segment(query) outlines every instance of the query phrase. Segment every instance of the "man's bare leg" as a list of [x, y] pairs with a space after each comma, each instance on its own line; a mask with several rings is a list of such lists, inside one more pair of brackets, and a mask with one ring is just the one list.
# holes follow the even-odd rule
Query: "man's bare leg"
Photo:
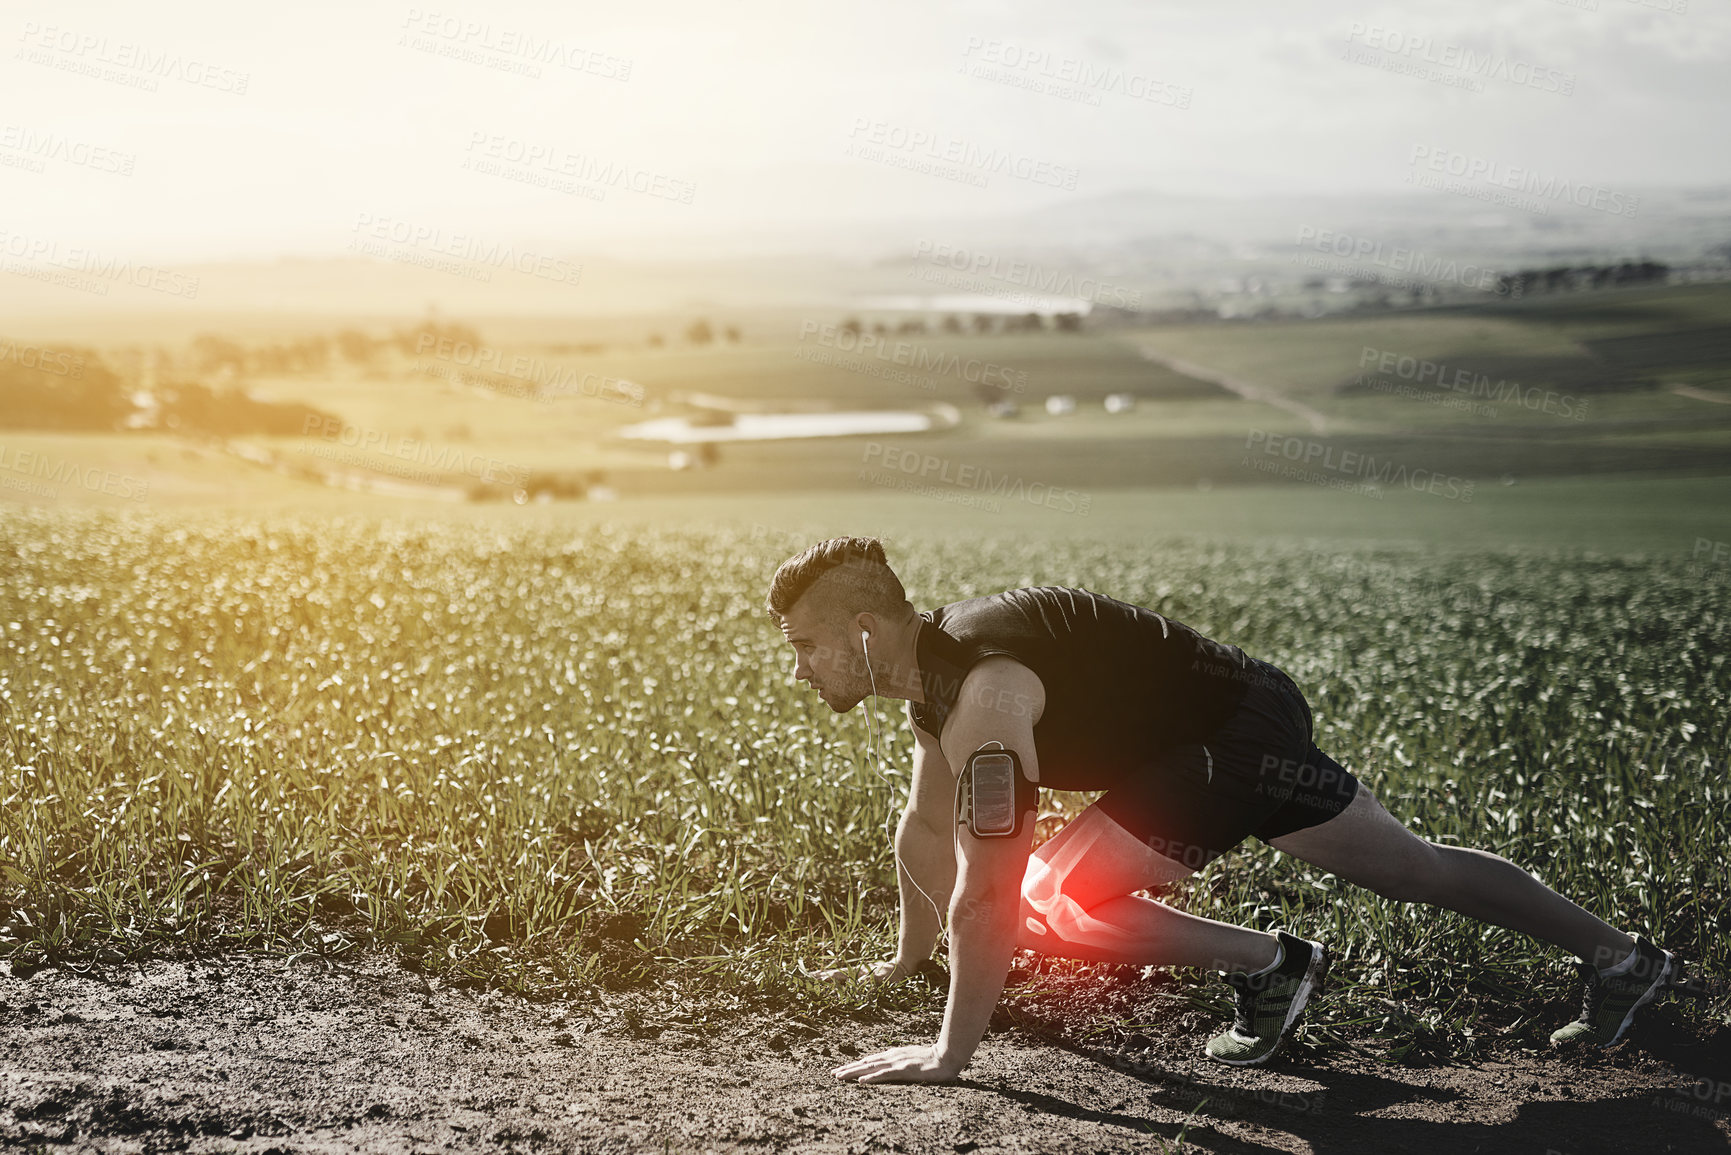
[[1193, 873], [1190, 868], [1155, 851], [1092, 806], [1034, 852], [1024, 885], [1021, 933], [1017, 945], [1043, 953], [1094, 961], [1149, 966], [1195, 966], [1209, 969], [1255, 971], [1274, 963], [1279, 951], [1274, 935], [1189, 914], [1130, 892], [1162, 889]]
[[1323, 823], [1271, 840], [1273, 847], [1387, 898], [1442, 907], [1555, 944], [1602, 969], [1618, 965], [1634, 948], [1633, 939], [1553, 890], [1508, 860], [1481, 850], [1439, 845], [1421, 838], [1388, 813], [1362, 783], [1346, 810]]

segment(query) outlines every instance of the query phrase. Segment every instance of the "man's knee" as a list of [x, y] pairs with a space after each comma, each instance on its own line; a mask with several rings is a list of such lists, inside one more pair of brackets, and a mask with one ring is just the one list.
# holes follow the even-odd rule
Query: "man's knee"
[[1036, 856], [1030, 856], [1021, 889], [1022, 921], [1020, 935], [1032, 949], [1041, 949], [1041, 942], [1049, 949], [1057, 939], [1076, 943], [1086, 932], [1092, 923], [1083, 907], [1065, 891], [1066, 874]]
[[1403, 902], [1433, 904], [1445, 895], [1448, 890], [1446, 852], [1452, 849], [1426, 841], [1395, 861], [1379, 864], [1373, 876], [1367, 878], [1363, 884], [1381, 897]]
[[1031, 906], [1024, 895], [1021, 903], [1016, 944], [1017, 948], [1045, 952], [1054, 950], [1060, 938], [1048, 925], [1040, 913]]

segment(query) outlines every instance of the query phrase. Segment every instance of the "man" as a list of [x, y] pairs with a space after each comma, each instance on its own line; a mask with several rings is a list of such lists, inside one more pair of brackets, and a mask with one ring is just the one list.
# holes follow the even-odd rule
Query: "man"
[[[1295, 685], [1276, 668], [1149, 610], [1076, 588], [1016, 589], [916, 613], [876, 539], [836, 537], [783, 562], [772, 579], [766, 606], [796, 652], [795, 672], [836, 712], [847, 712], [869, 695], [905, 699], [915, 739], [912, 789], [895, 838], [901, 913], [896, 959], [825, 976], [905, 977], [934, 950], [948, 909], [950, 988], [940, 1035], [934, 1044], [886, 1050], [837, 1068], [836, 1076], [868, 1083], [951, 1080], [965, 1067], [985, 1032], [1017, 947], [1090, 961], [1222, 969], [1237, 998], [1234, 1025], [1207, 1043], [1208, 1056], [1232, 1065], [1263, 1064], [1279, 1051], [1329, 966], [1327, 947], [1281, 930], [1269, 933], [1190, 915], [1133, 892], [1165, 889], [1251, 836], [1384, 897], [1443, 907], [1556, 944], [1579, 955], [1587, 993], [1581, 1018], [1551, 1037], [1608, 1046], [1680, 971], [1675, 956], [1609, 925], [1496, 854], [1426, 842], [1388, 814], [1355, 777], [1313, 745], [1311, 712]], [[1037, 787], [1106, 792], [1030, 857]], [[987, 830], [979, 815], [992, 809], [1016, 820]], [[1021, 763], [1010, 801], [1007, 750]]]

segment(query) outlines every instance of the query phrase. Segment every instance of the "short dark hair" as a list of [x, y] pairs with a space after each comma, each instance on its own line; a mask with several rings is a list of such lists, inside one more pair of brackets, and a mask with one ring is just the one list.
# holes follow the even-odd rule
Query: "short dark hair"
[[821, 616], [869, 612], [892, 619], [912, 610], [901, 581], [889, 565], [881, 541], [868, 537], [840, 537], [822, 541], [780, 564], [772, 579], [766, 602], [768, 615], [778, 622], [809, 590], [818, 601]]

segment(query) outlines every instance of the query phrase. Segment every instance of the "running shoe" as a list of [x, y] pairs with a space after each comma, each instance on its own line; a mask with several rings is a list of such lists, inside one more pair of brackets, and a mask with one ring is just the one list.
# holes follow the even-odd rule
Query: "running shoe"
[[1674, 954], [1661, 949], [1640, 935], [1636, 935], [1634, 960], [1626, 972], [1607, 977], [1591, 964], [1581, 960], [1576, 965], [1584, 977], [1583, 1006], [1580, 1018], [1554, 1032], [1549, 1038], [1554, 1046], [1576, 1041], [1604, 1047], [1618, 1042], [1631, 1025], [1636, 1011], [1654, 1000], [1679, 973], [1679, 962]]
[[1230, 1065], [1258, 1065], [1270, 1060], [1280, 1051], [1310, 997], [1320, 989], [1329, 964], [1326, 948], [1319, 942], [1305, 940], [1282, 931], [1276, 933], [1285, 954], [1277, 967], [1254, 975], [1241, 972], [1227, 973], [1226, 980], [1235, 989], [1236, 1009], [1233, 1027], [1207, 1042], [1207, 1056]]

